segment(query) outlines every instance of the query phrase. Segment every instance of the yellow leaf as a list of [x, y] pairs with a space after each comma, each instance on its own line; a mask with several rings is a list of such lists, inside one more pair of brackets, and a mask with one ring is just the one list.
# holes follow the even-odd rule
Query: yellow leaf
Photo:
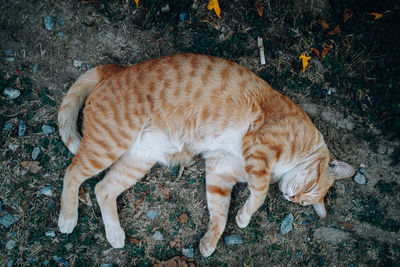
[[208, 7], [209, 10], [214, 10], [214, 11], [219, 18], [221, 18], [220, 15], [220, 10], [221, 12], [220, 7], [218, 1], [219, 0], [209, 0]]
[[134, 0], [136, 4], [137, 9], [138, 7], [139, 0]]
[[307, 66], [308, 66], [308, 61], [312, 58], [304, 55], [306, 54], [302, 54], [299, 56], [299, 60], [300, 59], [302, 60], [303, 72], [304, 73]]
[[377, 20], [382, 18], [383, 14], [379, 13], [372, 12], [370, 13], [366, 13], [369, 15], [373, 15], [374, 16], [374, 20]]

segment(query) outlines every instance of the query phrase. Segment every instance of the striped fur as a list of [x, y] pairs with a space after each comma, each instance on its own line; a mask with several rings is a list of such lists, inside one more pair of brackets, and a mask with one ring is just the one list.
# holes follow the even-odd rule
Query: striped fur
[[[111, 166], [106, 176], [96, 187], [96, 197], [100, 206], [108, 240], [113, 247], [119, 248], [124, 246], [125, 236], [118, 219], [116, 199], [122, 192], [139, 181], [156, 162], [171, 164], [189, 159], [200, 152], [206, 160], [206, 190], [210, 220], [208, 230], [200, 242], [200, 251], [204, 257], [212, 254], [225, 228], [232, 188], [238, 182], [248, 182], [251, 195], [235, 217], [239, 227], [247, 226], [252, 215], [263, 203], [271, 183], [278, 182], [284, 197], [303, 206], [312, 204], [321, 218], [326, 215], [323, 203], [324, 196], [335, 179], [351, 176], [354, 171], [348, 164], [332, 160], [321, 133], [315, 128], [309, 118], [297, 105], [270, 87], [267, 83], [245, 68], [230, 61], [210, 56], [190, 54], [181, 54], [146, 61], [129, 67], [110, 65], [100, 66], [85, 73], [71, 87], [60, 107], [58, 116], [60, 132], [63, 141], [75, 156], [66, 172], [61, 200], [61, 210], [58, 223], [61, 233], [71, 233], [77, 222], [78, 188], [84, 181]], [[77, 115], [84, 102], [83, 138], [78, 134], [76, 125]]]

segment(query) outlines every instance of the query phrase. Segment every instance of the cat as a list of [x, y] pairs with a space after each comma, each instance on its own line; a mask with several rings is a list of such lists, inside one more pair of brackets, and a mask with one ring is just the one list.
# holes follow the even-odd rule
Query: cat
[[[236, 216], [236, 222], [240, 229], [248, 225], [252, 215], [264, 202], [270, 184], [278, 182], [284, 197], [290, 201], [304, 206], [313, 205], [319, 217], [325, 217], [324, 196], [335, 180], [352, 176], [355, 171], [349, 164], [332, 159], [321, 133], [317, 130], [303, 110], [285, 96], [271, 88], [269, 84], [244, 67], [230, 61], [212, 56], [193, 54], [179, 54], [145, 61], [131, 66], [103, 65], [87, 71], [72, 85], [59, 108], [58, 119], [61, 138], [70, 151], [75, 155], [65, 174], [61, 199], [61, 209], [58, 222], [61, 233], [71, 233], [76, 225], [78, 216], [78, 189], [84, 181], [111, 166], [105, 177], [95, 187], [96, 198], [100, 207], [107, 239], [114, 249], [124, 247], [125, 235], [118, 218], [116, 199], [124, 191], [139, 181], [157, 162], [168, 164], [185, 161], [200, 153], [206, 161], [206, 195], [210, 219], [207, 231], [200, 241], [199, 250], [204, 257], [210, 256], [215, 250], [226, 225], [232, 187], [239, 182], [247, 182], [251, 194]], [[76, 124], [78, 113], [84, 103], [83, 138], [79, 135]]]

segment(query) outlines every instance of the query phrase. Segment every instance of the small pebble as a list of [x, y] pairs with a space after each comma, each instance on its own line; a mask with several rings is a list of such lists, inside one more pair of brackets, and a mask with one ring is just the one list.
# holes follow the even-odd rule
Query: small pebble
[[14, 259], [10, 259], [7, 263], [6, 267], [7, 266], [8, 267], [12, 267], [14, 264]]
[[71, 243], [67, 243], [69, 244], [64, 245], [64, 248], [68, 251], [72, 249], [73, 248], [73, 244]]
[[48, 230], [50, 231], [46, 231], [45, 236], [48, 237], [55, 237], [56, 235], [54, 230]]
[[9, 56], [13, 54], [13, 51], [11, 50], [5, 50], [4, 53], [6, 56]]
[[9, 144], [8, 148], [13, 151], [14, 151], [20, 146], [17, 144]]
[[7, 131], [12, 128], [13, 125], [11, 123], [8, 123], [3, 127], [3, 131]]
[[43, 265], [45, 266], [49, 265], [50, 261], [49, 263], [49, 260], [45, 260], [44, 262], [43, 260]]
[[170, 9], [169, 4], [167, 4], [161, 8], [161, 12], [165, 13], [170, 11]]
[[42, 128], [43, 133], [47, 134], [51, 134], [55, 132], [55, 128], [51, 126], [47, 125], [43, 125]]
[[100, 267], [111, 267], [114, 265], [110, 263], [102, 263], [101, 262]]
[[40, 193], [46, 196], [47, 196], [51, 197], [52, 195], [52, 188], [51, 186], [47, 186], [43, 188], [40, 190]]
[[43, 21], [44, 23], [45, 28], [49, 31], [54, 27], [55, 22], [54, 17], [50, 16], [46, 16]]
[[2, 200], [0, 198], [0, 213], [2, 210]]
[[58, 32], [57, 36], [60, 37], [64, 37], [64, 33], [62, 32]]
[[80, 60], [75, 60], [74, 59], [73, 64], [75, 67], [80, 67], [83, 63], [84, 65], [84, 62]]
[[183, 12], [179, 14], [180, 21], [183, 22], [186, 20], [187, 14], [186, 12]]
[[25, 121], [21, 120], [20, 119], [19, 124], [18, 136], [23, 136], [25, 133], [27, 129], [27, 127]]
[[189, 258], [193, 258], [194, 256], [194, 251], [193, 247], [188, 247], [190, 248], [183, 248], [182, 250], [182, 254], [187, 257]]
[[242, 244], [243, 242], [243, 240], [241, 236], [237, 234], [233, 234], [235, 235], [229, 235], [224, 237], [224, 242], [228, 245], [233, 245]]
[[160, 241], [164, 240], [163, 239], [163, 236], [161, 232], [157, 231], [152, 235], [153, 240]]
[[154, 218], [158, 217], [158, 212], [154, 210], [149, 210], [146, 214], [147, 218], [152, 219], [156, 219]]
[[4, 59], [9, 62], [14, 62], [15, 60], [15, 58], [13, 57], [9, 57]]
[[13, 240], [8, 240], [6, 244], [6, 248], [9, 250], [11, 250], [18, 244]]
[[10, 88], [6, 88], [5, 90], [4, 88], [3, 94], [7, 95], [11, 101], [12, 100], [15, 99], [19, 97], [21, 93], [20, 92], [18, 89]]
[[86, 65], [87, 70], [88, 70], [92, 69], [92, 65], [88, 63]]
[[33, 67], [33, 73], [39, 72], [38, 71], [39, 66], [38, 63], [35, 63]]
[[294, 219], [292, 214], [288, 214], [282, 221], [281, 224], [280, 231], [282, 235], [284, 235], [290, 232], [293, 228], [292, 224]]
[[334, 183], [336, 184], [336, 188], [337, 190], [340, 194], [344, 194], [345, 192], [345, 185], [341, 183], [337, 182], [338, 183]]
[[364, 174], [366, 171], [366, 169], [361, 167], [361, 169], [360, 167], [358, 171], [360, 174]]
[[58, 14], [56, 15], [57, 21], [57, 22], [60, 26], [64, 26], [65, 24], [65, 22], [60, 14]]
[[360, 167], [362, 168], [366, 168], [366, 165], [364, 163], [360, 163]]
[[34, 148], [31, 155], [33, 160], [36, 160], [41, 151], [39, 147], [34, 147]]
[[358, 172], [354, 177], [354, 181], [358, 184], [362, 184], [362, 185], [366, 184], [366, 179], [364, 175]]
[[7, 228], [8, 228], [15, 222], [15, 218], [10, 214], [8, 214], [4, 215], [4, 216], [0, 218], [0, 224]]

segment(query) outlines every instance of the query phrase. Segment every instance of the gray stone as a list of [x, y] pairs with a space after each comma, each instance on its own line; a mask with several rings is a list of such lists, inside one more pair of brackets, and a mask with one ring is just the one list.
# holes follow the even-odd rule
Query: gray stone
[[153, 240], [157, 241], [161, 241], [163, 240], [163, 236], [161, 232], [160, 231], [156, 231], [152, 236]]
[[224, 242], [228, 245], [233, 245], [242, 244], [243, 242], [243, 241], [242, 237], [238, 234], [233, 234], [235, 235], [229, 235], [224, 237]]
[[3, 131], [7, 131], [12, 128], [13, 124], [12, 126], [12, 123], [8, 123], [3, 127]]
[[361, 167], [361, 169], [360, 167], [358, 171], [360, 174], [364, 174], [366, 171], [366, 169]]
[[13, 240], [8, 240], [6, 244], [6, 246], [7, 250], [11, 250], [18, 244]]
[[72, 249], [73, 248], [73, 244], [71, 243], [66, 243], [68, 244], [64, 245], [64, 248], [68, 251]]
[[5, 50], [4, 53], [6, 56], [9, 56], [13, 54], [13, 51], [11, 50]]
[[63, 32], [60, 32], [56, 35], [59, 37], [64, 37], [65, 36]]
[[364, 163], [360, 163], [360, 168], [366, 168], [366, 165]]
[[9, 57], [4, 59], [9, 62], [14, 62], [15, 60], [15, 58], [13, 57]]
[[315, 239], [330, 243], [334, 243], [337, 244], [350, 239], [350, 234], [341, 230], [328, 227], [323, 227], [315, 230], [314, 235]]
[[2, 210], [2, 200], [0, 198], [0, 213]]
[[364, 175], [358, 172], [357, 173], [354, 178], [354, 180], [357, 184], [361, 184], [362, 185], [366, 184], [366, 179]]
[[10, 150], [15, 151], [19, 146], [19, 144], [9, 144], [8, 147]]
[[60, 26], [64, 26], [65, 24], [65, 22], [62, 17], [61, 14], [57, 14], [56, 16], [57, 20], [57, 22]]
[[40, 193], [46, 196], [51, 197], [52, 195], [52, 188], [51, 186], [47, 186], [43, 188], [40, 190]]
[[39, 66], [38, 63], [35, 63], [33, 67], [33, 73], [39, 72], [38, 71]]
[[41, 151], [39, 147], [34, 147], [34, 148], [31, 155], [33, 160], [36, 160]]
[[45, 266], [49, 265], [50, 261], [49, 263], [49, 260], [45, 260], [44, 262], [43, 260], [43, 265]]
[[292, 223], [293, 225], [293, 219], [294, 219], [292, 214], [288, 214], [282, 221], [281, 223], [280, 230], [281, 234], [284, 235], [290, 232], [293, 228]]
[[54, 17], [50, 16], [46, 16], [43, 21], [44, 23], [45, 28], [49, 31], [54, 27], [55, 22]]
[[55, 237], [56, 235], [54, 230], [48, 230], [50, 231], [46, 231], [45, 234], [46, 237]]
[[186, 12], [183, 12], [179, 14], [180, 21], [183, 22], [186, 20], [187, 14]]
[[114, 265], [111, 263], [102, 263], [101, 262], [100, 267], [111, 267]]
[[10, 259], [7, 263], [6, 267], [7, 266], [8, 267], [12, 267], [14, 264], [14, 259]]
[[20, 119], [19, 124], [18, 136], [23, 136], [25, 133], [27, 129], [27, 127], [25, 121], [21, 120]]
[[194, 256], [194, 251], [193, 247], [188, 247], [190, 248], [183, 248], [182, 250], [182, 254], [187, 257], [189, 258], [193, 258]]
[[154, 218], [158, 217], [158, 212], [154, 210], [149, 210], [146, 214], [147, 218], [152, 219], [156, 219]]
[[161, 8], [161, 11], [164, 13], [166, 13], [170, 11], [170, 9], [169, 4], [167, 4]]
[[12, 88], [5, 88], [3, 92], [3, 94], [7, 95], [11, 101], [12, 100], [15, 99], [19, 97], [21, 93], [18, 89]]
[[8, 228], [15, 222], [15, 218], [10, 214], [6, 214], [0, 218], [0, 224], [7, 228]]
[[297, 262], [301, 261], [302, 255], [302, 251], [300, 250], [298, 250], [295, 257], [296, 262]]
[[84, 64], [84, 62], [80, 60], [74, 60], [73, 63], [74, 66], [77, 67], [81, 67], [82, 64]]
[[42, 128], [43, 133], [47, 134], [51, 134], [55, 132], [55, 128], [51, 126], [47, 125], [43, 125]]

